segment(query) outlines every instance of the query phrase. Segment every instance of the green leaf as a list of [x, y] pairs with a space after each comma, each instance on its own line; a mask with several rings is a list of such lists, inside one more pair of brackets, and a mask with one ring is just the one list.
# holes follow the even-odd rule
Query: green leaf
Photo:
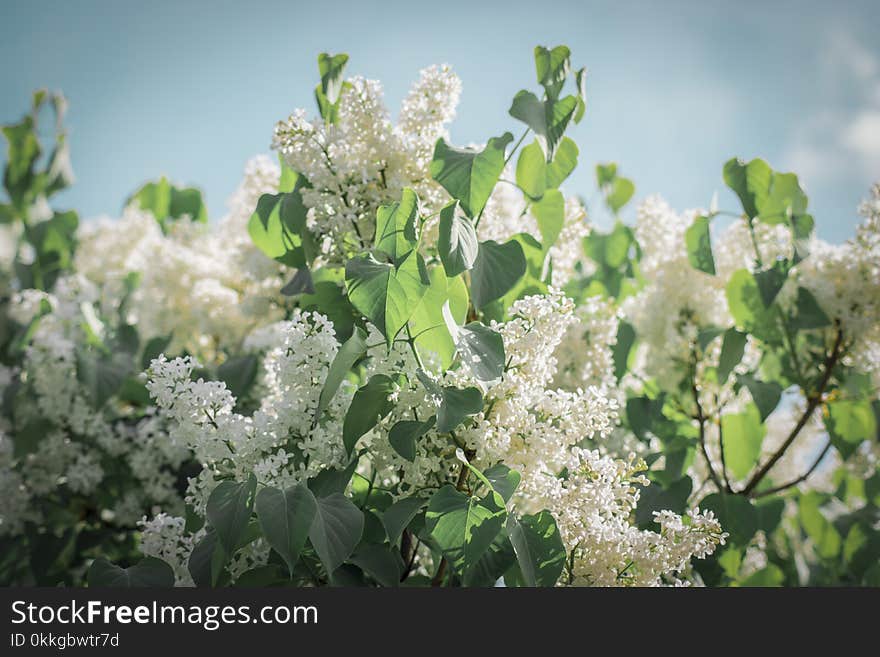
[[782, 570], [774, 564], [769, 565], [753, 573], [744, 579], [738, 585], [742, 587], [779, 587], [784, 584], [785, 576]]
[[416, 516], [425, 503], [424, 499], [417, 497], [406, 497], [399, 500], [386, 509], [382, 516], [382, 522], [385, 528], [390, 544], [396, 545], [405, 529]]
[[506, 146], [512, 142], [513, 136], [509, 133], [505, 133], [501, 137], [491, 138], [483, 150], [457, 148], [450, 145], [441, 137], [436, 144], [430, 168], [431, 177], [447, 190], [453, 198], [458, 200], [465, 214], [472, 218], [478, 215], [485, 205], [504, 167]]
[[828, 412], [825, 422], [832, 443], [845, 459], [853, 453], [863, 441], [877, 438], [877, 420], [871, 405], [868, 401], [843, 400], [835, 400], [827, 405]]
[[799, 497], [798, 516], [803, 529], [813, 542], [820, 557], [827, 559], [838, 557], [842, 547], [842, 537], [832, 523], [821, 513], [820, 506], [822, 499], [821, 493], [811, 492]]
[[173, 570], [166, 562], [154, 557], [145, 557], [135, 565], [125, 568], [113, 564], [103, 557], [99, 557], [90, 566], [87, 577], [89, 587], [133, 588], [137, 587], [172, 588], [176, 582]]
[[795, 306], [795, 314], [790, 325], [796, 330], [803, 330], [823, 328], [827, 326], [831, 325], [831, 321], [819, 305], [812, 293], [805, 288], [799, 286]]
[[426, 515], [426, 529], [449, 561], [458, 572], [464, 572], [474, 565], [488, 549], [503, 526], [507, 514], [501, 497], [496, 493], [491, 493], [484, 498], [469, 497], [448, 484], [436, 492], [430, 500]]
[[385, 337], [389, 347], [399, 332], [404, 327], [428, 289], [427, 273], [420, 255], [414, 250], [396, 268], [391, 263], [380, 263], [371, 255], [360, 255], [348, 261], [345, 267], [345, 281], [351, 303], [373, 323]]
[[380, 206], [377, 212], [376, 219], [375, 248], [389, 256], [395, 264], [400, 264], [405, 257], [415, 248], [417, 241], [415, 225], [418, 214], [418, 197], [411, 189], [407, 188], [402, 191], [401, 201], [385, 206]]
[[96, 410], [102, 408], [108, 399], [117, 393], [134, 368], [130, 355], [121, 352], [107, 356], [103, 355], [92, 349], [77, 349], [76, 354], [76, 366], [77, 378], [86, 390], [89, 400]]
[[777, 295], [784, 285], [787, 278], [790, 267], [788, 261], [784, 260], [777, 260], [771, 267], [757, 272], [753, 275], [765, 307], [770, 307]]
[[362, 537], [364, 525], [364, 514], [346, 497], [340, 493], [335, 493], [329, 496], [317, 499], [316, 514], [309, 535], [310, 540], [326, 570], [329, 575], [350, 557]]
[[635, 342], [636, 336], [634, 328], [628, 322], [620, 321], [618, 328], [617, 339], [615, 344], [612, 349], [612, 355], [614, 366], [615, 377], [619, 382], [625, 374], [628, 368], [628, 361], [630, 352]]
[[247, 481], [240, 483], [228, 480], [220, 482], [211, 493], [208, 499], [206, 507], [206, 516], [209, 523], [216, 533], [218, 539], [227, 554], [232, 555], [240, 546], [249, 522], [253, 507], [257, 481], [253, 473]]
[[506, 465], [500, 463], [487, 468], [483, 474], [490, 483], [493, 489], [502, 497], [505, 502], [509, 502], [521, 480], [521, 476], [519, 472], [512, 470]]
[[542, 46], [536, 46], [534, 50], [535, 63], [538, 83], [544, 87], [548, 97], [553, 99], [557, 98], [570, 71], [570, 49], [564, 45], [555, 47], [550, 50]]
[[468, 290], [461, 277], [447, 278], [442, 266], [435, 266], [429, 272], [430, 287], [409, 321], [410, 330], [420, 354], [426, 355], [435, 354], [440, 368], [447, 369], [452, 363], [455, 352], [455, 345], [443, 316], [443, 309], [447, 304], [455, 322], [460, 323], [465, 320], [468, 310]]
[[606, 202], [613, 213], [617, 214], [621, 208], [629, 202], [635, 193], [635, 185], [630, 179], [622, 177], [616, 177], [610, 186], [605, 198]]
[[542, 198], [532, 204], [532, 213], [536, 219], [541, 237], [542, 246], [545, 252], [554, 245], [562, 230], [565, 218], [565, 199], [560, 191], [552, 189], [546, 191]]
[[689, 262], [694, 268], [711, 275], [716, 275], [714, 259], [712, 251], [710, 233], [710, 223], [707, 216], [697, 216], [693, 224], [686, 231], [685, 237]]
[[164, 229], [169, 219], [181, 219], [185, 214], [193, 221], [205, 223], [207, 220], [207, 209], [203, 202], [201, 191], [195, 188], [179, 188], [171, 184], [166, 177], [162, 177], [157, 181], [147, 183], [129, 197], [127, 204], [134, 202], [142, 209], [151, 212]]
[[398, 422], [390, 429], [388, 438], [391, 445], [398, 454], [410, 462], [414, 461], [416, 453], [416, 440], [421, 437], [434, 426], [436, 419], [434, 415], [424, 422], [413, 420], [403, 420]]
[[440, 214], [438, 242], [437, 246], [439, 255], [447, 277], [452, 278], [473, 267], [477, 257], [479, 246], [475, 229], [470, 220], [455, 213], [456, 203], [454, 201], [441, 209]]
[[443, 313], [447, 328], [452, 337], [463, 362], [467, 365], [477, 379], [484, 381], [494, 381], [502, 376], [505, 363], [505, 353], [503, 341], [501, 334], [479, 322], [471, 322], [465, 326], [459, 327], [447, 306], [444, 306]]
[[202, 539], [195, 545], [188, 560], [188, 569], [197, 587], [208, 587], [217, 585], [224, 574], [223, 570], [229, 558], [228, 554], [220, 543], [216, 533], [213, 529], [209, 529]]
[[350, 455], [358, 440], [372, 428], [393, 409], [394, 404], [389, 398], [398, 388], [399, 383], [387, 375], [377, 374], [370, 378], [368, 382], [356, 391], [345, 417], [343, 427], [343, 441], [347, 451]]
[[327, 376], [320, 394], [316, 415], [319, 418], [337, 392], [354, 365], [367, 352], [366, 333], [359, 327], [355, 327], [354, 331], [350, 338], [340, 347], [329, 368]]
[[250, 354], [242, 356], [230, 358], [217, 368], [217, 378], [225, 383], [230, 392], [238, 399], [242, 398], [250, 389], [256, 378], [258, 367], [258, 360], [255, 355]]
[[291, 577], [307, 539], [317, 511], [317, 503], [313, 494], [304, 483], [283, 490], [265, 487], [256, 495], [255, 504], [256, 513], [266, 541], [282, 558], [287, 565]]
[[721, 385], [726, 381], [737, 365], [741, 362], [744, 352], [747, 339], [747, 335], [738, 331], [734, 328], [730, 328], [724, 332], [724, 334], [717, 372], [718, 381]]
[[782, 391], [782, 387], [778, 384], [774, 382], [766, 382], [758, 380], [750, 375], [743, 375], [738, 377], [739, 384], [746, 386], [749, 390], [753, 400], [760, 413], [760, 421], [764, 422], [777, 406], [781, 398]]
[[433, 399], [438, 404], [437, 419], [437, 431], [441, 433], [449, 432], [461, 424], [467, 417], [480, 412], [483, 408], [483, 399], [481, 391], [474, 387], [459, 388], [452, 386], [440, 386], [423, 371], [418, 369], [417, 376]]
[[474, 305], [478, 309], [495, 300], [505, 295], [526, 273], [527, 263], [521, 246], [517, 241], [511, 240], [503, 244], [491, 240], [480, 243], [478, 255], [471, 273], [471, 295]]
[[693, 483], [690, 477], [685, 476], [664, 486], [657, 483], [652, 483], [641, 490], [635, 516], [637, 526], [641, 529], [651, 529], [654, 524], [654, 511], [670, 510], [677, 513], [685, 513], [688, 507], [687, 502], [693, 488]]
[[713, 511], [720, 523], [724, 531], [729, 532], [729, 542], [736, 546], [745, 547], [758, 529], [758, 511], [750, 501], [741, 495], [729, 495], [722, 493], [713, 493], [703, 498], [699, 505], [700, 509]]
[[[568, 137], [563, 137], [558, 146], [552, 162], [546, 164], [546, 189], [552, 189], [557, 188], [564, 182], [577, 166], [579, 151], [575, 142]], [[519, 184], [519, 177], [517, 181]]]
[[558, 100], [548, 97], [544, 102], [539, 99], [531, 92], [523, 90], [515, 95], [509, 111], [510, 115], [528, 125], [535, 133], [545, 153], [545, 161], [550, 162], [554, 159], [556, 150], [570, 121], [578, 108], [578, 98], [570, 95]]
[[386, 587], [395, 587], [399, 585], [402, 571], [404, 565], [398, 551], [393, 550], [387, 545], [374, 545], [361, 546], [348, 560], [373, 578], [380, 585]]
[[163, 354], [168, 347], [173, 336], [170, 334], [167, 336], [160, 336], [150, 339], [145, 346], [141, 358], [141, 368], [145, 370], [150, 367], [151, 361]]
[[751, 219], [758, 217], [764, 222], [773, 224], [787, 222], [789, 217], [803, 215], [807, 208], [807, 198], [800, 186], [797, 178], [794, 174], [773, 172], [769, 165], [761, 159], [754, 159], [747, 163], [737, 159], [732, 159], [724, 165], [724, 181], [740, 198], [745, 214]]
[[321, 78], [321, 89], [328, 100], [332, 103], [336, 103], [342, 90], [343, 74], [346, 65], [349, 59], [348, 55], [344, 53], [333, 55], [326, 53], [320, 53], [318, 57], [318, 65]]
[[566, 561], [566, 551], [554, 518], [548, 511], [543, 511], [538, 514], [523, 517], [516, 521], [508, 521], [508, 529], [510, 540], [515, 552], [525, 585], [531, 587], [554, 587], [561, 574]]
[[737, 194], [742, 204], [744, 211], [749, 218], [753, 219], [759, 215], [758, 205], [768, 195], [772, 177], [772, 170], [766, 162], [760, 159], [754, 159], [747, 164], [738, 158], [734, 158], [725, 163], [723, 170], [723, 178], [726, 185]]
[[586, 93], [586, 69], [585, 67], [578, 70], [575, 75], [576, 85], [578, 92], [578, 106], [574, 118], [575, 123], [580, 123], [585, 112], [587, 96]]
[[722, 415], [721, 424], [724, 440], [724, 451], [727, 467], [738, 480], [746, 477], [757, 463], [761, 453], [761, 447], [766, 431], [760, 414], [755, 404], [748, 404], [742, 413]]
[[726, 287], [726, 294], [730, 311], [738, 327], [743, 328], [762, 340], [772, 343], [779, 343], [781, 338], [775, 315], [772, 310], [765, 307], [757, 284], [751, 273], [744, 268], [735, 272], [731, 277]]
[[516, 182], [525, 194], [533, 199], [542, 197], [547, 187], [549, 172], [544, 153], [537, 139], [521, 149], [517, 162], [516, 173]]

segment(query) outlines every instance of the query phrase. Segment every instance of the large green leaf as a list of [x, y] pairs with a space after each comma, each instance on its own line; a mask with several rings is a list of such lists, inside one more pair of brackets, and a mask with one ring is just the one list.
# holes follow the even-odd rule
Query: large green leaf
[[455, 352], [455, 345], [443, 315], [443, 308], [448, 304], [449, 310], [456, 323], [464, 322], [468, 309], [468, 292], [467, 287], [461, 277], [447, 278], [442, 266], [436, 266], [429, 270], [430, 286], [409, 321], [410, 330], [420, 354], [427, 355], [433, 361], [432, 354], [436, 356], [439, 367], [445, 369], [451, 365]]
[[332, 574], [353, 553], [361, 538], [364, 527], [364, 513], [341, 493], [335, 493], [326, 497], [318, 498], [316, 512], [309, 534], [309, 538], [328, 574]]
[[711, 244], [709, 219], [705, 216], [698, 216], [693, 223], [686, 231], [685, 237], [689, 262], [694, 268], [712, 275], [716, 273]]
[[478, 322], [471, 322], [460, 328], [446, 305], [443, 312], [446, 325], [460, 355], [463, 363], [467, 365], [475, 376], [482, 381], [492, 381], [500, 378], [503, 373], [505, 362], [505, 351], [502, 337], [497, 331]]
[[517, 184], [525, 194], [533, 199], [538, 199], [542, 197], [547, 187], [548, 177], [548, 167], [543, 150], [537, 140], [522, 148], [518, 158], [516, 170], [516, 180]]
[[766, 431], [757, 407], [753, 404], [748, 404], [743, 412], [734, 414], [724, 414], [721, 419], [724, 442], [724, 451], [727, 468], [738, 480], [746, 477], [757, 463], [761, 453], [761, 448]]
[[404, 530], [416, 516], [425, 503], [425, 500], [419, 497], [406, 497], [399, 500], [386, 509], [382, 516], [382, 521], [385, 528], [390, 543], [394, 545], [398, 542]]
[[471, 274], [471, 296], [475, 307], [480, 308], [504, 295], [516, 285], [526, 272], [527, 264], [521, 245], [515, 239], [502, 244], [491, 240], [480, 243], [478, 256]]
[[822, 513], [821, 509], [822, 497], [820, 493], [811, 492], [799, 497], [798, 514], [801, 525], [806, 533], [812, 540], [819, 556], [826, 559], [836, 558], [840, 553], [843, 541], [839, 532], [835, 527]]
[[738, 327], [743, 328], [766, 342], [777, 343], [781, 342], [781, 334], [778, 327], [776, 315], [769, 309], [765, 307], [757, 284], [752, 274], [746, 268], [734, 272], [725, 288], [729, 309]]
[[542, 198], [532, 204], [532, 213], [536, 219], [541, 237], [542, 248], [546, 251], [554, 245], [562, 230], [565, 218], [565, 199], [560, 191], [552, 189], [545, 192]]
[[472, 567], [487, 550], [503, 526], [507, 515], [502, 498], [496, 493], [492, 492], [483, 498], [471, 497], [457, 490], [451, 485], [447, 484], [436, 492], [431, 498], [426, 515], [426, 529], [449, 561], [457, 571], [463, 572]]
[[142, 587], [165, 588], [170, 588], [174, 586], [175, 578], [173, 570], [166, 562], [154, 557], [145, 557], [135, 565], [125, 568], [113, 564], [103, 557], [99, 557], [90, 566], [87, 577], [89, 587], [103, 587], [126, 588]]
[[564, 182], [577, 166], [579, 151], [575, 142], [568, 137], [564, 137], [558, 145], [552, 162], [546, 164], [546, 189], [558, 188]]
[[306, 542], [317, 511], [317, 503], [313, 494], [303, 482], [285, 490], [267, 487], [260, 490], [256, 497], [255, 505], [257, 516], [265, 538], [269, 544], [284, 560], [288, 567], [291, 577]]
[[827, 405], [828, 412], [825, 422], [832, 443], [845, 459], [854, 452], [863, 441], [877, 439], [877, 420], [871, 405], [868, 401], [847, 400], [835, 400]]
[[760, 414], [760, 421], [764, 422], [777, 406], [781, 398], [782, 388], [778, 383], [761, 381], [750, 375], [743, 375], [738, 378], [739, 383], [746, 386], [750, 392], [753, 400]]
[[780, 223], [787, 222], [789, 217], [804, 215], [808, 202], [795, 174], [774, 172], [766, 162], [756, 158], [747, 163], [735, 158], [728, 161], [724, 166], [723, 176], [726, 183], [739, 197], [746, 215], [752, 219], [758, 217], [766, 223]]
[[507, 522], [510, 541], [513, 546], [525, 585], [531, 587], [552, 587], [557, 583], [566, 561], [566, 551], [554, 518], [548, 511], [543, 511], [538, 514], [522, 517], [517, 521]]
[[568, 125], [578, 108], [578, 97], [571, 95], [558, 99], [548, 98], [542, 101], [530, 91], [522, 90], [515, 95], [509, 111], [511, 116], [521, 121], [534, 131], [545, 152], [545, 159], [548, 163], [553, 161], [558, 146]]
[[758, 529], [759, 517], [758, 511], [748, 499], [740, 495], [729, 495], [722, 493], [713, 493], [703, 498], [699, 505], [700, 509], [713, 511], [724, 531], [728, 532], [730, 543], [736, 546], [745, 547]]
[[372, 428], [393, 409], [394, 404], [389, 398], [398, 388], [399, 382], [384, 374], [376, 374], [370, 378], [368, 382], [356, 391], [345, 417], [343, 427], [343, 441], [347, 451], [350, 454], [358, 440]]
[[246, 482], [222, 481], [216, 486], [209, 496], [206, 507], [206, 516], [209, 524], [215, 531], [218, 539], [227, 554], [231, 555], [238, 549], [245, 534], [252, 512], [257, 482], [255, 476], [251, 475]]
[[76, 371], [78, 379], [85, 389], [89, 400], [95, 409], [101, 409], [107, 400], [118, 392], [127, 378], [134, 371], [134, 365], [130, 355], [121, 352], [111, 355], [104, 355], [93, 349], [78, 349], [76, 353]]
[[402, 191], [401, 200], [388, 206], [382, 206], [378, 209], [376, 217], [376, 230], [374, 244], [376, 249], [388, 255], [395, 264], [400, 264], [407, 255], [415, 248], [417, 241], [415, 224], [418, 214], [418, 197], [411, 189], [407, 188]]
[[459, 388], [452, 386], [440, 386], [424, 372], [419, 369], [417, 376], [438, 406], [436, 426], [438, 432], [445, 433], [454, 430], [468, 417], [483, 410], [483, 396], [479, 389], [474, 387]]
[[371, 255], [360, 255], [348, 261], [345, 268], [345, 281], [351, 303], [373, 323], [385, 337], [389, 346], [413, 314], [428, 289], [429, 281], [425, 267], [420, 255], [414, 250], [404, 258], [397, 267], [390, 263], [379, 262]]
[[258, 360], [255, 355], [250, 354], [231, 358], [217, 368], [217, 378], [225, 383], [230, 392], [237, 398], [243, 397], [253, 384], [256, 378], [258, 367]]
[[557, 98], [570, 71], [570, 49], [566, 46], [562, 45], [555, 47], [551, 50], [541, 46], [536, 46], [534, 50], [535, 63], [538, 83], [542, 85], [550, 98]]
[[389, 442], [394, 450], [404, 458], [411, 462], [415, 460], [416, 450], [416, 441], [434, 426], [436, 420], [436, 416], [431, 416], [428, 420], [424, 421], [410, 420], [403, 420], [396, 423], [390, 430], [388, 436]]
[[510, 133], [506, 133], [500, 137], [492, 137], [482, 151], [452, 147], [441, 137], [437, 142], [430, 168], [431, 176], [449, 192], [451, 196], [459, 201], [464, 212], [472, 218], [478, 215], [485, 205], [504, 167], [506, 146], [514, 139]]
[[717, 372], [718, 380], [722, 385], [727, 379], [737, 365], [741, 362], [744, 352], [747, 339], [747, 335], [738, 331], [734, 328], [729, 328], [724, 334]]
[[440, 214], [438, 242], [437, 249], [447, 277], [452, 278], [473, 267], [478, 253], [479, 246], [475, 229], [470, 219], [456, 215], [456, 203], [452, 202], [441, 209]]
[[320, 394], [318, 406], [316, 412], [316, 417], [320, 417], [321, 413], [326, 409], [354, 365], [366, 352], [367, 348], [365, 331], [355, 326], [353, 334], [339, 349], [332, 362]]

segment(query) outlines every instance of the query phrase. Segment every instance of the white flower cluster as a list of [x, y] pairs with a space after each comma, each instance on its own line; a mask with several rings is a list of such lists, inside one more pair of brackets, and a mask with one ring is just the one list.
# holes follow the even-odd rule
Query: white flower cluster
[[445, 65], [426, 68], [403, 103], [397, 125], [392, 126], [380, 82], [357, 77], [348, 80], [341, 93], [337, 121], [331, 124], [320, 119], [310, 122], [303, 110], [298, 110], [275, 127], [273, 147], [281, 152], [292, 169], [306, 177], [311, 185], [302, 190], [303, 201], [309, 209], [308, 226], [316, 236], [326, 261], [337, 264], [369, 242], [375, 231], [375, 213], [378, 207], [399, 200], [404, 187], [415, 189], [428, 213], [438, 210], [447, 195], [431, 178], [428, 170], [437, 138], [447, 135], [445, 126], [454, 117], [461, 90], [460, 79]]
[[839, 322], [850, 348], [848, 362], [875, 377], [880, 377], [880, 184], [873, 186], [871, 199], [863, 203], [860, 210], [865, 220], [857, 230], [856, 238], [841, 245], [832, 245], [815, 238], [810, 247], [810, 255], [796, 267], [796, 281], [812, 292], [821, 307], [829, 317]]
[[[755, 221], [753, 226], [754, 238], [745, 220], [736, 220], [712, 239], [717, 273], [713, 276], [696, 269], [688, 260], [685, 234], [701, 211], [693, 210], [678, 215], [661, 197], [651, 196], [639, 206], [635, 233], [642, 250], [639, 266], [647, 283], [638, 293], [624, 300], [622, 307], [623, 316], [635, 328], [640, 344], [640, 375], [656, 380], [664, 387], [675, 388], [693, 362], [693, 347], [701, 329], [727, 329], [734, 324], [728, 310], [726, 287], [733, 273], [741, 269], [757, 270], [756, 247], [763, 263], [770, 263], [779, 258], [792, 256], [791, 232], [785, 225], [770, 225]], [[720, 355], [720, 338], [709, 345], [703, 366], [715, 366]]]
[[262, 360], [264, 394], [258, 409], [251, 416], [235, 412], [236, 400], [223, 382], [193, 379], [193, 371], [199, 364], [191, 357], [180, 357], [169, 360], [162, 356], [152, 362], [147, 372], [147, 388], [158, 406], [160, 415], [168, 420], [170, 440], [190, 448], [204, 468], [199, 477], [190, 481], [187, 501], [202, 513], [214, 482], [219, 478], [230, 476], [242, 481], [254, 473], [261, 484], [286, 488], [314, 475], [326, 468], [346, 465], [345, 451], [342, 441], [342, 422], [352, 393], [345, 385], [321, 417], [316, 417], [319, 395], [338, 346], [331, 323], [322, 315], [295, 310], [291, 320], [262, 329], [277, 338]]
[[[179, 511], [181, 502], [175, 488], [175, 472], [189, 456], [188, 451], [169, 444], [161, 422], [149, 413], [141, 418], [133, 416], [122, 406], [115, 404], [101, 410], [95, 410], [77, 373], [77, 352], [85, 343], [83, 308], [92, 308], [99, 295], [98, 289], [84, 277], [60, 278], [52, 295], [28, 289], [17, 295], [10, 313], [19, 321], [27, 322], [34, 317], [40, 301], [46, 301], [53, 310], [40, 319], [25, 355], [22, 371], [18, 373], [21, 386], [15, 396], [15, 410], [10, 431], [22, 441], [29, 435], [35, 447], [29, 450], [23, 442], [18, 453], [12, 449], [8, 438], [4, 437], [0, 468], [0, 487], [15, 494], [4, 500], [0, 534], [21, 532], [23, 521], [40, 522], [39, 500], [68, 491], [72, 494], [95, 497], [105, 501], [97, 511], [106, 520], [122, 525], [132, 525], [146, 509], [155, 506]], [[117, 498], [99, 495], [101, 485], [124, 480], [125, 488]]]
[[119, 221], [106, 219], [85, 223], [78, 234], [79, 243], [75, 263], [76, 270], [100, 287], [103, 307], [117, 305], [127, 291], [126, 280], [137, 274], [137, 285], [127, 299], [128, 322], [137, 327], [142, 340], [172, 335], [171, 353], [184, 349], [212, 360], [222, 348], [236, 350], [245, 336], [255, 327], [280, 319], [278, 291], [283, 283], [280, 265], [266, 257], [251, 243], [246, 227], [260, 194], [277, 191], [279, 168], [264, 156], [252, 159], [246, 167], [244, 179], [230, 201], [230, 213], [215, 226], [180, 220], [170, 223], [165, 234], [152, 214], [130, 204]]

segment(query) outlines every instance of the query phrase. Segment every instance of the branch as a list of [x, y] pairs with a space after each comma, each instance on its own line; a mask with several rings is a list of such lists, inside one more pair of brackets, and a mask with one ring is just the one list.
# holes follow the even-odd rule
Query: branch
[[795, 440], [821, 402], [825, 390], [830, 380], [834, 368], [843, 352], [841, 348], [843, 339], [842, 329], [838, 326], [836, 337], [831, 351], [825, 360], [823, 375], [815, 392], [808, 396], [806, 410], [781, 446], [770, 458], [753, 476], [741, 493], [749, 496], [755, 488], [782, 456]]
[[722, 472], [726, 490], [729, 494], [733, 492], [729, 479], [726, 464], [726, 458], [724, 448], [721, 409], [718, 399], [718, 395], [715, 396], [715, 403], [718, 414], [718, 427], [719, 443], [721, 455]]
[[723, 489], [713, 467], [706, 447], [705, 432], [705, 419], [699, 399], [699, 392], [696, 383], [696, 367], [692, 379], [692, 390], [697, 412], [697, 418], [699, 425], [699, 440], [701, 449], [707, 465], [710, 477], [713, 482], [719, 490]]
[[758, 498], [776, 493], [796, 485], [806, 480], [816, 469], [824, 458], [831, 446], [831, 441], [829, 440], [821, 452], [806, 472], [797, 478], [789, 482], [766, 490], [760, 491], [753, 496]]

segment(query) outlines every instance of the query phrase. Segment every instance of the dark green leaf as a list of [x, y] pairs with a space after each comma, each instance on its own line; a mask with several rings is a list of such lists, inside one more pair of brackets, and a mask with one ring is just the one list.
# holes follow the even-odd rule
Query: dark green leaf
[[455, 211], [457, 203], [453, 202], [441, 209], [440, 214], [438, 242], [438, 252], [447, 277], [452, 278], [473, 267], [477, 257], [479, 246], [475, 229], [469, 219], [457, 215]]
[[266, 487], [260, 490], [256, 497], [255, 503], [256, 513], [266, 541], [284, 560], [292, 577], [295, 566], [308, 538], [311, 527], [317, 511], [317, 503], [314, 496], [304, 483], [283, 490]]
[[309, 534], [309, 538], [328, 574], [332, 574], [342, 563], [350, 557], [361, 538], [364, 526], [364, 513], [341, 493], [335, 493], [327, 497], [317, 499], [316, 515]]
[[125, 588], [143, 587], [170, 588], [174, 586], [175, 578], [172, 568], [162, 560], [154, 557], [145, 557], [135, 565], [127, 568], [123, 568], [113, 564], [104, 558], [100, 557], [91, 564], [87, 576], [89, 587], [102, 587]]
[[711, 244], [709, 219], [705, 216], [698, 216], [690, 227], [686, 230], [685, 237], [689, 262], [694, 268], [714, 276], [716, 272]]

